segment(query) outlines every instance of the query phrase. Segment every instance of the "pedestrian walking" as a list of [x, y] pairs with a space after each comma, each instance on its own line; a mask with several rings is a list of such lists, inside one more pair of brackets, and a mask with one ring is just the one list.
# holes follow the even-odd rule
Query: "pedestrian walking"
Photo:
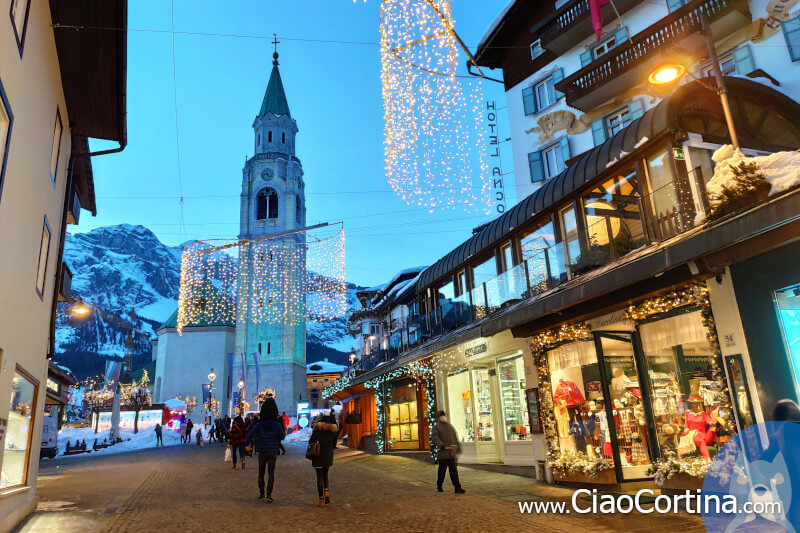
[[198, 428], [197, 432], [196, 433], [196, 445], [199, 446], [203, 446], [203, 441], [202, 428]]
[[183, 443], [186, 441], [187, 433], [187, 425], [186, 423], [182, 423], [179, 430], [180, 435], [181, 439], [181, 443]]
[[160, 446], [164, 447], [163, 446], [162, 429], [162, 427], [158, 422], [155, 427], [155, 433], [157, 440], [157, 447]]
[[280, 418], [281, 418], [281, 422], [284, 428], [284, 430], [288, 435], [289, 431], [290, 421], [290, 417], [284, 412], [283, 412]]
[[245, 469], [245, 441], [248, 434], [244, 421], [241, 416], [237, 416], [233, 421], [230, 435], [229, 444], [232, 454], [232, 469], [236, 469], [237, 457], [237, 451], [241, 462], [241, 468]]
[[190, 445], [192, 438], [192, 430], [194, 425], [191, 419], [188, 419], [187, 422], [186, 443]]
[[339, 429], [333, 410], [321, 417], [320, 421], [315, 424], [311, 436], [309, 440], [309, 444], [318, 443], [318, 453], [311, 458], [316, 474], [319, 503], [320, 507], [331, 503], [329, 484], [329, 470], [333, 463], [333, 451], [335, 447]]
[[451, 481], [457, 494], [462, 494], [466, 492], [460, 485], [457, 469], [457, 457], [461, 452], [461, 446], [455, 428], [448, 422], [444, 411], [438, 412], [438, 420], [431, 433], [431, 442], [435, 446], [437, 451], [438, 467], [437, 488], [439, 492], [443, 492], [443, 485], [445, 473], [448, 469]]
[[[274, 476], [277, 456], [281, 440], [286, 436], [279, 418], [277, 406], [273, 398], [268, 398], [262, 405], [259, 422], [251, 429], [245, 441], [248, 445], [253, 444], [254, 450], [258, 455], [259, 466], [258, 483], [260, 493], [259, 500], [273, 502], [272, 494], [274, 483]], [[265, 494], [264, 476], [267, 469], [268, 481]]]

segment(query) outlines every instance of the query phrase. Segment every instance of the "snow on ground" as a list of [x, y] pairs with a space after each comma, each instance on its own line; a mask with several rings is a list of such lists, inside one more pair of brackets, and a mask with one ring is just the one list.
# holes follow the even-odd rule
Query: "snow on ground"
[[[153, 427], [142, 429], [135, 435], [132, 429], [121, 429], [121, 437], [124, 442], [97, 451], [93, 451], [89, 454], [78, 454], [78, 456], [94, 456], [115, 454], [156, 447], [156, 437]], [[109, 438], [109, 430], [101, 431], [95, 434], [92, 427], [65, 427], [58, 433], [58, 453], [57, 458], [61, 458], [66, 449], [67, 442], [73, 445], [80, 441], [86, 440], [87, 450], [91, 449], [95, 440], [100, 444]], [[165, 429], [162, 434], [162, 438], [164, 446], [180, 445], [180, 436], [177, 431]], [[193, 438], [191, 445], [195, 445], [195, 437], [197, 426], [192, 430]], [[207, 442], [207, 431], [203, 430], [204, 438]]]
[[307, 427], [286, 436], [284, 442], [288, 443], [301, 442], [308, 442], [312, 432], [312, 427]]

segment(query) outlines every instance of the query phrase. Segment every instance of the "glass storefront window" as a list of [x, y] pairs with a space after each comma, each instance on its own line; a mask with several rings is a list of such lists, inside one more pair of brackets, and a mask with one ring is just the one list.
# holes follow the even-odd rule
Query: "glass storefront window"
[[522, 356], [498, 362], [498, 370], [499, 384], [506, 438], [507, 441], [530, 440], [529, 429], [529, 414], [526, 404], [525, 394], [526, 386], [524, 364]]
[[641, 341], [652, 391], [652, 407], [656, 437], [662, 456], [677, 459], [699, 457], [710, 459], [728, 438], [727, 431], [720, 422], [719, 405], [724, 393], [713, 376], [710, 360], [712, 352], [700, 311], [695, 311], [640, 325]]
[[651, 463], [645, 411], [631, 335], [624, 333], [599, 333], [606, 371], [609, 381], [609, 391], [618, 445], [620, 462], [625, 479], [647, 478], [647, 471]]
[[451, 423], [455, 428], [458, 434], [459, 440], [463, 442], [475, 442], [474, 425], [474, 419], [471, 390], [470, 386], [468, 369], [466, 369], [447, 375], [447, 383], [448, 403], [449, 411], [448, 415]]
[[27, 480], [28, 454], [30, 447], [31, 432], [34, 422], [33, 414], [35, 409], [37, 386], [23, 374], [17, 370], [14, 375], [12, 383], [10, 399], [10, 409], [6, 431], [4, 452], [2, 458], [2, 468], [0, 472], [0, 490], [8, 487], [25, 484]]
[[474, 367], [472, 373], [475, 399], [476, 419], [476, 439], [479, 441], [493, 441], [495, 438], [494, 431], [491, 386], [489, 368], [485, 367]]
[[389, 450], [408, 449], [419, 449], [419, 442], [417, 388], [415, 383], [411, 379], [391, 384], [389, 397], [386, 407], [386, 423]]
[[654, 224], [662, 240], [673, 236], [682, 231], [682, 222], [679, 204], [675, 185], [670, 152], [663, 150], [647, 158], [646, 165], [650, 192], [649, 197], [655, 220]]
[[580, 454], [592, 460], [604, 457], [613, 463], [613, 453], [609, 422], [607, 417], [598, 361], [593, 341], [577, 341], [547, 351], [547, 363], [550, 371], [558, 444], [561, 451]]
[[774, 296], [784, 341], [786, 348], [794, 374], [795, 383], [800, 385], [800, 285], [797, 285], [776, 291]]
[[531, 286], [542, 285], [543, 290], [547, 288], [548, 284], [554, 286], [566, 280], [565, 260], [562, 253], [563, 248], [556, 246], [553, 223], [548, 221], [522, 237], [520, 242], [523, 260], [527, 261]]

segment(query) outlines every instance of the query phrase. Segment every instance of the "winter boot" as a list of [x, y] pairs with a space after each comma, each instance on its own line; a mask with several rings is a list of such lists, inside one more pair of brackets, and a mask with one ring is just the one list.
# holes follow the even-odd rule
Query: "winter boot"
[[266, 499], [265, 495], [262, 492], [259, 498], [259, 501], [265, 501]]
[[324, 494], [324, 503], [326, 504], [330, 504], [331, 502], [330, 493], [328, 489], [325, 489]]
[[323, 507], [325, 506], [325, 502], [324, 498], [320, 498], [319, 501], [318, 505], [319, 507]]

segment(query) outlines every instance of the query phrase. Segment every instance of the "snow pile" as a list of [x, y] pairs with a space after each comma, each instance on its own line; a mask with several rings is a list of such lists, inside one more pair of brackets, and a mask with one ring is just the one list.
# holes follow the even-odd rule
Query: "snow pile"
[[312, 431], [311, 427], [307, 427], [295, 432], [290, 434], [286, 436], [284, 442], [288, 443], [303, 442], [308, 442], [311, 435]]
[[[96, 456], [123, 453], [156, 447], [156, 440], [155, 431], [151, 428], [141, 430], [135, 435], [132, 429], [121, 429], [120, 434], [124, 442], [87, 454], [80, 454], [76, 456]], [[85, 439], [88, 450], [92, 449], [95, 438], [100, 445], [104, 439], [109, 440], [109, 430], [101, 431], [95, 434], [92, 427], [65, 427], [58, 433], [58, 453], [57, 458], [63, 457], [68, 442], [72, 446]], [[162, 436], [164, 446], [180, 445], [180, 435], [175, 431], [164, 429]], [[192, 432], [192, 446], [195, 445], [196, 427]], [[203, 430], [204, 439], [207, 439], [207, 431]]]
[[[764, 178], [771, 185], [770, 196], [800, 184], [800, 152], [777, 152], [769, 155], [748, 157], [739, 152], [735, 151], [731, 145], [724, 145], [713, 154], [712, 159], [716, 164], [713, 178], [706, 185], [710, 205], [715, 208], [720, 204], [723, 192], [727, 188], [736, 189], [735, 175], [733, 169], [743, 162], [756, 164], [759, 171]], [[699, 213], [697, 223], [701, 222], [705, 215]]]

